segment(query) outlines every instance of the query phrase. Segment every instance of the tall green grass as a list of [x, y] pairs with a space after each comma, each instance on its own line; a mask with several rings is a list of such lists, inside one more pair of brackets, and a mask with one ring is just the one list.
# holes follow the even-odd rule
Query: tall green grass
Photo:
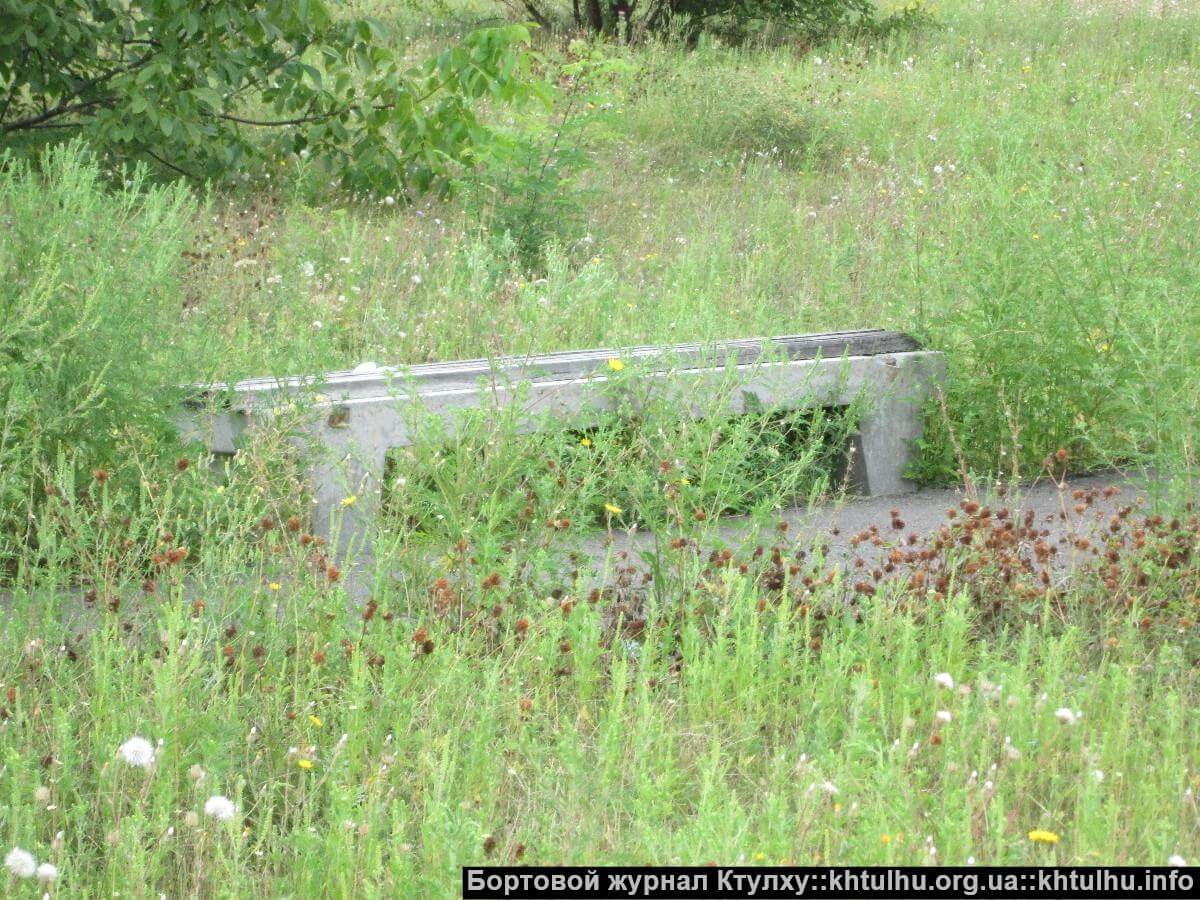
[[[472, 420], [397, 457], [390, 471], [388, 523], [370, 566], [354, 572], [307, 532], [308, 497], [281, 434], [264, 435], [214, 476], [207, 455], [171, 444], [173, 387], [188, 381], [563, 348], [879, 326], [909, 329], [949, 356], [945, 411], [931, 410], [920, 474], [941, 481], [966, 472], [1034, 473], [1044, 455], [1065, 447], [1070, 466], [1150, 462], [1185, 471], [1194, 461], [1197, 391], [1196, 117], [1195, 10], [1168, 3], [1165, 18], [1112, 3], [963, 3], [943, 5], [933, 25], [818, 47], [649, 47], [627, 52], [635, 72], [609, 83], [611, 138], [594, 146], [585, 239], [549, 243], [534, 270], [455, 202], [409, 207], [323, 193], [287, 167], [276, 183], [217, 198], [97, 171], [82, 148], [54, 150], [36, 166], [5, 160], [0, 188], [0, 839], [59, 867], [58, 895], [454, 896], [460, 865], [485, 863], [1148, 864], [1198, 857], [1195, 514], [1143, 520], [1131, 508], [1096, 551], [1096, 564], [1070, 583], [1025, 568], [996, 512], [961, 513], [930, 568], [839, 571], [818, 545], [755, 550], [753, 541], [788, 543], [771, 512], [836, 486], [830, 450], [848, 423], [761, 415], [678, 422], [668, 409], [639, 407], [592, 430], [528, 438], [504, 420]], [[645, 563], [621, 555], [606, 538], [636, 524], [657, 534]], [[724, 510], [750, 514], [750, 545], [725, 548], [713, 523]], [[152, 769], [129, 766], [117, 749], [135, 734], [157, 745]], [[214, 794], [236, 806], [228, 823], [203, 812]], [[3, 892], [34, 897], [37, 887], [2, 872]], [[898, 525], [880, 553], [914, 553]]]
[[[382, 202], [347, 206], [333, 198], [314, 207], [233, 200], [206, 226], [204, 259], [189, 279], [199, 295], [191, 347], [227, 368], [275, 372], [581, 347], [882, 326], [909, 330], [950, 355], [950, 418], [971, 469], [1035, 474], [1044, 455], [1066, 445], [1082, 467], [1118, 463], [1189, 464], [1194, 460], [1199, 377], [1190, 348], [1200, 330], [1196, 310], [1197, 117], [1194, 48], [1197, 11], [1185, 4], [1129, 11], [1121, 4], [1062, 3], [943, 3], [921, 27], [842, 41], [811, 50], [781, 46], [729, 49], [710, 42], [693, 52], [654, 46], [627, 53], [634, 73], [602, 86], [609, 96], [609, 138], [591, 148], [598, 163], [587, 177], [586, 237], [547, 249], [544, 267], [528, 272], [454, 203], [403, 210]], [[958, 470], [945, 429], [936, 420], [921, 468], [925, 478], [946, 479]]]

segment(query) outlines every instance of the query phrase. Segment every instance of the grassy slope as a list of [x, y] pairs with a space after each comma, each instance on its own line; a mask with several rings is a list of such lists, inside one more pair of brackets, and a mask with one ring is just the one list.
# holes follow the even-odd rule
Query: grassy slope
[[[127, 523], [121, 498], [64, 500], [43, 522], [43, 550], [55, 564], [20, 582], [0, 633], [0, 838], [61, 866], [63, 894], [453, 896], [462, 863], [800, 862], [1163, 863], [1169, 854], [1200, 857], [1194, 647], [1195, 568], [1164, 569], [1127, 611], [1116, 589], [1005, 599], [1014, 606], [1004, 634], [982, 625], [980, 607], [952, 591], [943, 603], [887, 588], [857, 622], [840, 582], [817, 587], [802, 607], [759, 605], [763, 585], [692, 559], [674, 576], [706, 609], [675, 624], [608, 643], [612, 604], [579, 602], [567, 615], [546, 598], [553, 583], [582, 601], [595, 579], [562, 584], [559, 565], [503, 528], [509, 498], [490, 500], [468, 473], [456, 473], [479, 510], [465, 517], [480, 564], [428, 559], [426, 544], [407, 533], [380, 566], [370, 623], [293, 533], [255, 526], [256, 489], [272, 490], [271, 454], [251, 454], [239, 478], [218, 495], [193, 468], [146, 485], [151, 498]], [[994, 398], [1016, 385], [1030, 444], [1054, 448], [1082, 415], [1099, 456], [1164, 446], [1185, 456], [1196, 380], [1188, 344], [1195, 336], [1196, 77], [1181, 23], [1053, 4], [947, 5], [942, 29], [900, 36], [887, 49], [829, 48], [817, 59], [775, 51], [648, 52], [639, 62], [656, 76], [624, 100], [594, 179], [586, 244], [568, 247], [540, 284], [467, 230], [457, 208], [305, 207], [245, 197], [212, 210], [187, 290], [194, 306], [173, 338], [194, 371], [274, 371], [530, 349], [883, 324], [911, 328], [954, 353], [953, 414], [981, 461], [997, 466], [1010, 439]], [[59, 592], [81, 574], [122, 606], [86, 635], [59, 623]], [[192, 544], [188, 579], [167, 566], [146, 599], [125, 540]], [[114, 754], [132, 733], [164, 739], [153, 773], [129, 768]], [[218, 792], [234, 798], [240, 813], [230, 825], [188, 817]], [[501, 609], [495, 627], [457, 630], [453, 604]], [[736, 478], [718, 465], [689, 487], [717, 496]], [[663, 489], [644, 461], [622, 463], [651, 490]], [[944, 691], [933, 680], [945, 670], [970, 692]], [[505, 564], [499, 588], [481, 586], [494, 560]], [[1030, 842], [1034, 827], [1060, 834], [1057, 846]], [[1056, 721], [1058, 706], [1084, 713], [1074, 727]], [[381, 576], [396, 558], [407, 567], [397, 583]], [[689, 521], [678, 533], [702, 539], [702, 525]], [[429, 591], [438, 566], [451, 586]], [[809, 607], [841, 610], [820, 622]]]
[[[478, 234], [470, 218], [455, 206], [423, 208], [229, 205], [210, 226], [211, 257], [193, 273], [197, 303], [188, 327], [207, 370], [273, 372], [576, 347], [875, 326], [906, 328], [952, 354], [952, 418], [965, 433], [974, 467], [1007, 470], [1015, 452], [1026, 466], [1064, 444], [1093, 463], [1137, 458], [1161, 450], [1190, 459], [1195, 432], [1197, 372], [1189, 345], [1200, 331], [1195, 216], [1200, 169], [1197, 144], [1196, 10], [1181, 3], [1159, 18], [1103, 4], [1092, 14], [1074, 3], [954, 4], [939, 12], [940, 27], [900, 33], [875, 46], [865, 39], [804, 55], [786, 50], [651, 50], [634, 56], [637, 72], [613, 90], [612, 138], [597, 145], [583, 237], [564, 246], [545, 273], [525, 273]], [[926, 455], [929, 475], [945, 475], [951, 466], [945, 441]]]

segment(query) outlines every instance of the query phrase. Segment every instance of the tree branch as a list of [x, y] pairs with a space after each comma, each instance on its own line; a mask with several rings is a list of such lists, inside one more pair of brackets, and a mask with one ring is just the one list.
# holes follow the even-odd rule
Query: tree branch
[[0, 126], [0, 130], [5, 133], [37, 127], [51, 120], [74, 112], [78, 112], [99, 105], [110, 102], [111, 98], [100, 98], [80, 103], [65, 103], [39, 114], [14, 121]]

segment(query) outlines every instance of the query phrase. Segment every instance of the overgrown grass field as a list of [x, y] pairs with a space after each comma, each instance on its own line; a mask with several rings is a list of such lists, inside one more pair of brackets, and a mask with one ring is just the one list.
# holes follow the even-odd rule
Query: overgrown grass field
[[[587, 50], [555, 35], [538, 46], [551, 74], [593, 52], [606, 60], [538, 128], [545, 159], [437, 202], [343, 194], [298, 156], [236, 189], [205, 191], [130, 172], [115, 182], [76, 145], [27, 161], [7, 156], [0, 181], [0, 840], [56, 867], [54, 881], [16, 878], [25, 860], [9, 856], [0, 885], [14, 896], [455, 896], [463, 864], [1145, 864], [1200, 857], [1199, 519], [1192, 508], [1200, 366], [1199, 8], [1186, 2], [952, 0], [893, 29], [809, 44], [771, 33], [737, 48], [715, 40]], [[394, 459], [375, 555], [356, 562], [309, 534], [309, 498], [282, 435], [262, 436], [216, 476], [199, 448], [176, 445], [164, 409], [180, 384], [381, 364], [856, 328], [905, 329], [948, 356], [946, 396], [931, 408], [915, 474], [931, 483], [1121, 466], [1158, 472], [1166, 488], [1156, 506], [1125, 505], [1095, 536], [1078, 529], [1059, 550], [1006, 499], [966, 497], [932, 536], [906, 528], [901, 504], [847, 566], [778, 525], [778, 508], [839, 493], [830, 453], [853, 421], [760, 414], [677, 423], [665, 407], [612, 417], [595, 430], [522, 437], [510, 421], [479, 417]], [[493, 10], [464, 7], [435, 21], [362, 1], [398, 21], [414, 48], [433, 47]], [[656, 535], [646, 559], [623, 556], [605, 537], [636, 528]], [[1096, 498], [1063, 485], [1063, 521], [1092, 517]], [[746, 540], [727, 547], [718, 519], [729, 512], [748, 516]], [[557, 141], [591, 158], [589, 168], [557, 167]]]

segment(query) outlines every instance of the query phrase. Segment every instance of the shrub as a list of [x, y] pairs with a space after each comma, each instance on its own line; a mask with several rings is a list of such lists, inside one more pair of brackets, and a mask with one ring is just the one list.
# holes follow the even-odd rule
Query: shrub
[[[63, 451], [73, 451], [84, 466], [78, 480], [129, 480], [136, 478], [121, 465], [126, 449], [137, 443], [157, 443], [166, 453], [176, 444], [169, 412], [174, 389], [170, 366], [172, 331], [183, 311], [177, 277], [196, 201], [185, 187], [149, 185], [144, 168], [131, 173], [120, 189], [111, 192], [95, 159], [78, 142], [49, 150], [40, 158], [41, 172], [9, 155], [0, 159], [0, 227], [7, 237], [0, 245], [0, 467], [0, 531], [6, 541], [23, 542], [31, 515], [44, 499], [47, 474]], [[0, 541], [0, 560], [10, 550]]]
[[[662, 32], [682, 22], [684, 34], [693, 38], [703, 29], [719, 23], [741, 29], [751, 22], [769, 20], [784, 22], [809, 35], [823, 35], [850, 24], [873, 22], [875, 17], [875, 6], [872, 0], [646, 0], [642, 4], [634, 0], [573, 0], [569, 17], [577, 28], [584, 28], [594, 33], [621, 33], [628, 38], [640, 37], [648, 32]], [[522, 0], [508, 3], [523, 15], [530, 15], [544, 27], [556, 20], [568, 17], [566, 12], [545, 0]]]

